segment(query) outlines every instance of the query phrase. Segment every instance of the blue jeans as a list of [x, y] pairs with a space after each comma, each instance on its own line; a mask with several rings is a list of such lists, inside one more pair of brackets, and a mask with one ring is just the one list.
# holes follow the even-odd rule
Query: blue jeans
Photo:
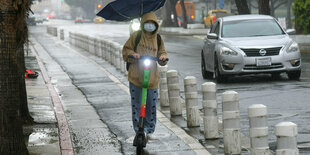
[[[149, 89], [147, 93], [146, 110], [144, 128], [144, 132], [147, 133], [152, 133], [155, 131], [156, 121], [156, 106], [158, 102], [158, 89]], [[138, 130], [138, 125], [140, 113], [141, 102], [142, 88], [140, 88], [131, 83], [129, 83], [131, 97], [132, 109], [132, 118], [133, 126], [136, 133]]]

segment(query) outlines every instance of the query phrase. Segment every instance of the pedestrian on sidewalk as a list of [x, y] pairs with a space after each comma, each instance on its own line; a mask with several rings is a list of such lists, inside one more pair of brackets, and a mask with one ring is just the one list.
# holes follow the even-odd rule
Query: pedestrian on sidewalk
[[[123, 47], [122, 51], [123, 59], [127, 63], [129, 86], [131, 96], [132, 112], [132, 117], [133, 127], [136, 133], [138, 132], [138, 126], [140, 110], [142, 90], [142, 82], [143, 66], [142, 62], [135, 60], [128, 59], [128, 55], [133, 55], [137, 60], [141, 56], [148, 56], [157, 57], [161, 60], [166, 60], [168, 54], [166, 53], [163, 39], [157, 34], [159, 26], [156, 16], [152, 11], [142, 16], [141, 23], [141, 30], [134, 32], [127, 41]], [[158, 102], [158, 91], [159, 73], [157, 63], [152, 63], [150, 75], [149, 86], [147, 94], [146, 109], [146, 120], [144, 126], [144, 131], [146, 134], [148, 140], [152, 140], [156, 139], [153, 135], [155, 130], [156, 122], [156, 106]], [[162, 66], [166, 65], [167, 62], [158, 62]]]

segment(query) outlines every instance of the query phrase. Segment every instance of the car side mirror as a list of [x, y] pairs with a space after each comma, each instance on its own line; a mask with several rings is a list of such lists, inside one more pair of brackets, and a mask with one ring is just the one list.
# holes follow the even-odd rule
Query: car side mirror
[[296, 34], [296, 30], [294, 29], [287, 29], [286, 32], [287, 34], [292, 35]]
[[214, 33], [209, 33], [208, 35], [207, 33], [207, 38], [210, 39], [218, 39], [218, 35]]

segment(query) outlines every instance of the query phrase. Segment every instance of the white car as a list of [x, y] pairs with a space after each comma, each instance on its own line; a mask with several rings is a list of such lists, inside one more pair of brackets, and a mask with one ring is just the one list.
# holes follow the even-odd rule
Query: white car
[[299, 49], [298, 44], [289, 37], [288, 33], [291, 33], [292, 31], [285, 32], [279, 24], [273, 17], [264, 15], [239, 15], [235, 16], [230, 16], [219, 18], [215, 22], [205, 40], [201, 55], [201, 64], [202, 76], [207, 79], [215, 78], [217, 82], [225, 82], [229, 76], [246, 74], [269, 73], [276, 77], [280, 75], [280, 73], [285, 72], [288, 74], [289, 79], [298, 80], [301, 74], [301, 55]]

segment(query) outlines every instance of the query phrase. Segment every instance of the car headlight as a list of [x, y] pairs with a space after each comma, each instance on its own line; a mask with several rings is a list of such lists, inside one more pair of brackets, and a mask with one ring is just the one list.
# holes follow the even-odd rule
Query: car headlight
[[293, 52], [298, 52], [299, 50], [298, 44], [294, 41], [290, 46], [287, 51], [288, 53]]
[[235, 56], [239, 54], [237, 52], [232, 50], [232, 49], [225, 47], [221, 47], [220, 52], [221, 55], [231, 55]]
[[132, 30], [137, 31], [140, 29], [140, 23], [133, 23], [132, 26]]

